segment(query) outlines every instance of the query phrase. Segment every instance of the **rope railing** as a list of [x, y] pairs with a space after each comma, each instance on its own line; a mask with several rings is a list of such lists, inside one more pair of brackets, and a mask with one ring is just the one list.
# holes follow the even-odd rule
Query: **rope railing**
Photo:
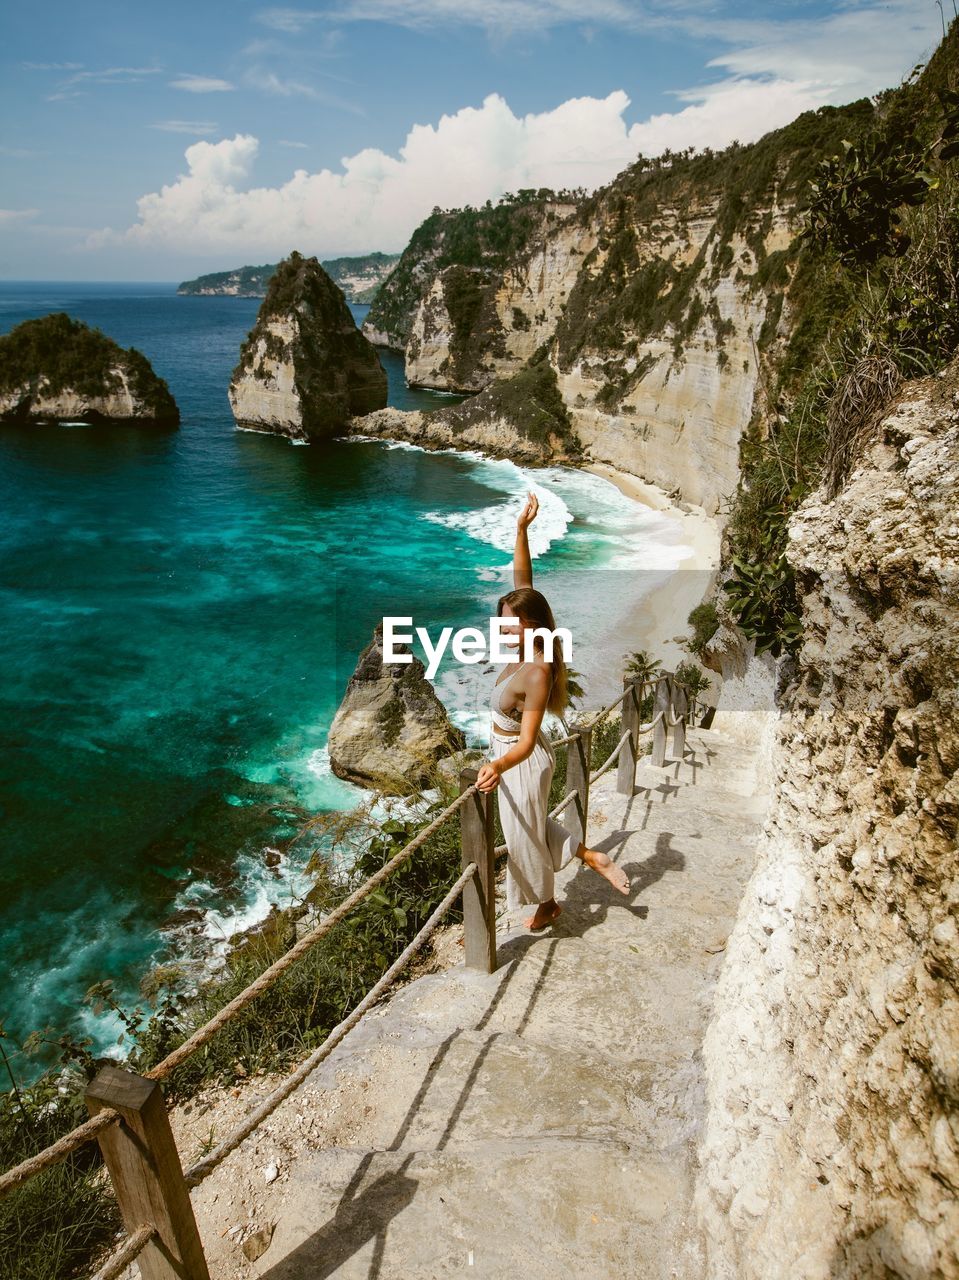
[[[112, 1280], [146, 1250], [144, 1274], [164, 1280], [190, 1275], [191, 1280], [210, 1280], [188, 1195], [278, 1107], [345, 1038], [431, 936], [459, 896], [463, 897], [465, 964], [492, 973], [496, 967], [494, 869], [496, 856], [507, 851], [507, 845], [493, 846], [492, 793], [478, 790], [476, 768], [465, 768], [460, 773], [460, 794], [387, 862], [205, 1024], [143, 1076], [112, 1066], [104, 1067], [86, 1091], [91, 1118], [47, 1148], [0, 1175], [1, 1197], [95, 1139], [99, 1142], [129, 1234], [92, 1280]], [[432, 834], [460, 811], [462, 872], [410, 942], [353, 1010], [243, 1122], [209, 1154], [183, 1172], [172, 1136], [160, 1082], [207, 1043], [242, 1010], [249, 1006], [419, 849]], [[590, 785], [618, 764], [617, 791], [633, 793], [640, 734], [654, 733], [650, 763], [663, 764], [667, 729], [674, 729], [673, 753], [681, 759], [685, 749], [685, 727], [696, 707], [696, 695], [669, 674], [642, 679], [626, 678], [622, 694], [578, 725], [565, 737], [551, 740], [553, 746], [570, 745], [566, 780], [569, 791], [548, 814], [553, 819], [575, 803], [574, 823], [585, 842]], [[593, 730], [607, 714], [622, 704], [623, 731], [611, 754], [596, 770], [589, 769]], [[656, 692], [656, 715], [645, 725], [639, 716], [645, 690], [652, 685]], [[143, 1223], [144, 1205], [149, 1205], [155, 1221]]]
[[436, 929], [465, 885], [475, 874], [478, 865], [470, 863], [401, 954], [389, 967], [370, 991], [351, 1012], [281, 1085], [258, 1107], [216, 1148], [183, 1175], [188, 1187], [194, 1187], [212, 1172], [214, 1168], [267, 1118], [308, 1076], [333, 1050], [359, 1021]]
[[139, 1255], [156, 1234], [155, 1228], [149, 1224], [143, 1224], [129, 1235], [92, 1278], [92, 1280], [118, 1280], [124, 1271]]

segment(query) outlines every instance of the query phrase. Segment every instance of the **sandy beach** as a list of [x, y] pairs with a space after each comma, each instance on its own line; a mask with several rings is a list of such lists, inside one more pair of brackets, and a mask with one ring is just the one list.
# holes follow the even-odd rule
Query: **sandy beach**
[[690, 554], [666, 581], [636, 598], [630, 598], [618, 620], [616, 632], [604, 645], [602, 671], [593, 678], [602, 681], [605, 696], [607, 683], [611, 680], [616, 689], [621, 689], [623, 655], [628, 652], [645, 651], [651, 658], [658, 659], [665, 670], [672, 671], [691, 655], [675, 641], [689, 634], [688, 614], [702, 600], [712, 584], [719, 564], [721, 531], [719, 522], [699, 507], [688, 504], [678, 507], [664, 490], [603, 463], [592, 463], [583, 468], [617, 485], [622, 493], [644, 506], [675, 519], [680, 525], [679, 542], [689, 549]]

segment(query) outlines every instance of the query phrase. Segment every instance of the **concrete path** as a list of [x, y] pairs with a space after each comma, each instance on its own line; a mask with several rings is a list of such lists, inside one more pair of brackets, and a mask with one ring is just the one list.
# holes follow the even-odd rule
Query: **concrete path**
[[[271, 1280], [317, 1280], [324, 1277], [430, 1280], [450, 1276], [520, 1280], [702, 1279], [705, 1267], [691, 1208], [696, 1146], [704, 1112], [700, 1050], [723, 948], [748, 873], [766, 801], [757, 789], [754, 752], [714, 731], [689, 730], [686, 759], [657, 769], [641, 764], [633, 797], [618, 795], [613, 772], [595, 784], [590, 805], [590, 844], [608, 852], [631, 876], [628, 899], [578, 861], [560, 875], [557, 896], [565, 909], [554, 926], [535, 936], [501, 918], [498, 972], [487, 976], [459, 967], [420, 978], [374, 1009], [270, 1121], [193, 1194], [214, 1280], [256, 1275]], [[251, 1263], [228, 1230], [240, 1211], [276, 1225], [268, 1249]], [[258, 1171], [272, 1164], [279, 1172], [268, 1186]], [[260, 1184], [241, 1195], [245, 1172]]]

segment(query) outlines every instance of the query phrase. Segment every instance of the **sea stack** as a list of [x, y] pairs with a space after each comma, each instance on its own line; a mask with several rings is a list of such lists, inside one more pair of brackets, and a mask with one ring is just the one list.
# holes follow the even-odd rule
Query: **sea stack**
[[371, 343], [359, 332], [341, 290], [314, 257], [306, 258], [295, 251], [276, 268], [254, 326], [243, 346], [229, 386], [230, 405], [238, 426], [275, 432], [303, 442], [331, 437], [346, 431], [350, 417], [385, 407], [387, 400], [387, 376]]
[[422, 662], [404, 644], [394, 643], [395, 652], [411, 654], [411, 663], [387, 664], [384, 660], [382, 622], [375, 629], [373, 639], [361, 654], [329, 731], [328, 746], [331, 768], [335, 775], [361, 786], [403, 791], [426, 784], [433, 766], [442, 758], [465, 747], [464, 734], [450, 723], [447, 712], [427, 679]]
[[0, 338], [0, 422], [53, 422], [64, 420], [98, 423], [133, 422], [167, 426], [179, 425], [179, 409], [165, 381], [155, 373], [146, 357], [134, 348], [124, 349], [98, 329], [92, 328], [60, 312], [25, 321]]

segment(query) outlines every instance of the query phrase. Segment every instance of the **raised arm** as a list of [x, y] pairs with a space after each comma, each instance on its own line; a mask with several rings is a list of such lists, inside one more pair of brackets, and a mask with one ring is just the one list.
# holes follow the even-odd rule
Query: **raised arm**
[[517, 520], [517, 529], [513, 559], [513, 571], [514, 589], [525, 587], [532, 587], [533, 580], [531, 559], [528, 542], [527, 528], [538, 512], [538, 500], [532, 491], [528, 491], [526, 503]]

